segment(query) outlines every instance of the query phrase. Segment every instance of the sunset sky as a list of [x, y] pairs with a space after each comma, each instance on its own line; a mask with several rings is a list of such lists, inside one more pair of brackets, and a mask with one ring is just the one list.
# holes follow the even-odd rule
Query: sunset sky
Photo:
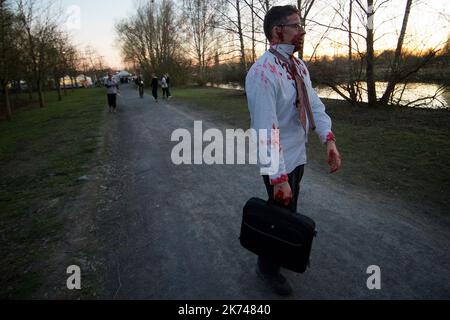
[[[116, 40], [116, 35], [114, 29], [114, 24], [121, 19], [130, 16], [134, 13], [136, 0], [60, 0], [63, 11], [72, 18], [67, 22], [74, 41], [79, 48], [90, 46], [100, 54], [110, 66], [117, 68], [122, 66], [120, 55], [120, 47]], [[449, 18], [450, 12], [448, 8], [449, 0], [431, 0], [429, 1], [420, 1], [413, 9], [410, 16], [408, 32], [411, 36], [407, 40], [409, 47], [420, 48], [434, 46], [446, 40], [450, 32], [450, 23]], [[376, 44], [377, 49], [395, 47], [396, 35], [395, 30], [400, 30], [402, 13], [406, 2], [405, 0], [392, 0], [389, 6], [379, 11], [375, 21], [376, 26], [382, 21], [394, 18], [390, 21], [385, 23], [376, 30], [376, 35], [384, 35]], [[329, 7], [318, 7], [316, 12], [311, 12], [314, 18], [324, 24], [329, 23], [332, 15]], [[332, 55], [337, 52], [345, 52], [346, 49], [329, 41], [320, 46], [319, 54]], [[320, 36], [320, 30], [310, 30], [306, 39], [306, 55], [311, 54], [317, 40]], [[328, 35], [331, 39], [344, 42], [343, 35], [335, 32]], [[276, 1], [275, 4], [295, 4], [297, 1]], [[74, 18], [79, 11], [79, 25]]]

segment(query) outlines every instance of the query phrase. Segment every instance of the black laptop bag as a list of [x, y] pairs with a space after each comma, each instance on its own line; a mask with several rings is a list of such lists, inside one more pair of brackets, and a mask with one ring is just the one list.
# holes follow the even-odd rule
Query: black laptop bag
[[291, 270], [298, 273], [304, 273], [309, 265], [313, 238], [317, 235], [315, 222], [309, 217], [292, 212], [288, 209], [271, 201], [267, 201], [256, 198], [251, 198], [246, 204], [243, 209], [243, 216], [240, 239], [241, 245], [245, 248], [257, 255], [266, 257], [271, 259], [284, 268]]

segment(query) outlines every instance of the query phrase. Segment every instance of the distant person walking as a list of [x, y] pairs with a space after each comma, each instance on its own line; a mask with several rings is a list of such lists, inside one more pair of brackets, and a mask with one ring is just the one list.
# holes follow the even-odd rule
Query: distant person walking
[[109, 109], [110, 114], [112, 112], [116, 113], [117, 111], [117, 94], [120, 93], [119, 88], [119, 86], [116, 80], [112, 78], [112, 74], [110, 71], [108, 74], [108, 78], [106, 79], [105, 84], [104, 84], [107, 90], [107, 97]]
[[152, 93], [153, 96], [155, 101], [158, 102], [158, 89], [159, 83], [158, 79], [155, 74], [152, 74], [152, 79], [151, 83]]
[[169, 95], [168, 94], [168, 86], [165, 75], [161, 78], [161, 85], [163, 93], [163, 101], [166, 97], [168, 100]]
[[143, 77], [144, 76], [140, 75], [136, 78], [135, 82], [138, 88], [139, 92], [140, 99], [144, 97], [144, 82]]
[[171, 97], [171, 90], [170, 90], [171, 88], [170, 77], [168, 73], [166, 73], [166, 77], [165, 75], [167, 85], [167, 89], [166, 91], [168, 99], [172, 98]]

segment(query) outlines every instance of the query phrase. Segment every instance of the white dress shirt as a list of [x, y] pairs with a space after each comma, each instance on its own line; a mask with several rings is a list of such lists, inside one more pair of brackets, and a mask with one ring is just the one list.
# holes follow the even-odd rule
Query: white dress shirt
[[[274, 143], [270, 138], [271, 128], [279, 129], [280, 138], [279, 145], [280, 149], [279, 160], [279, 168], [277, 173], [270, 176], [271, 185], [288, 180], [286, 176], [297, 167], [307, 163], [307, 148], [308, 136], [301, 124], [299, 117], [299, 112], [296, 106], [297, 92], [294, 81], [288, 71], [290, 67], [267, 50], [250, 69], [246, 78], [245, 88], [248, 101], [248, 106], [251, 116], [251, 127], [257, 131], [261, 129], [267, 129], [268, 137], [259, 137], [258, 141], [266, 143], [270, 145]], [[296, 59], [297, 71], [305, 83], [316, 127], [316, 132], [324, 145], [332, 129], [332, 121], [325, 111], [325, 107], [313, 88], [307, 68], [303, 61]], [[288, 59], [293, 55], [294, 45], [279, 44], [271, 46]], [[270, 157], [270, 147], [268, 147], [268, 154]], [[306, 125], [309, 129], [309, 121]]]

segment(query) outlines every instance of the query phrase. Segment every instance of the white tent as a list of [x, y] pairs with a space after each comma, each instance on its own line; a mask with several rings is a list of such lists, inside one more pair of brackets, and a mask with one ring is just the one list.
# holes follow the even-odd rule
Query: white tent
[[77, 76], [77, 81], [81, 86], [86, 88], [94, 86], [93, 85], [93, 83], [92, 78], [84, 75], [81, 75]]
[[133, 75], [126, 71], [121, 71], [119, 72], [114, 76], [121, 78], [131, 77]]

